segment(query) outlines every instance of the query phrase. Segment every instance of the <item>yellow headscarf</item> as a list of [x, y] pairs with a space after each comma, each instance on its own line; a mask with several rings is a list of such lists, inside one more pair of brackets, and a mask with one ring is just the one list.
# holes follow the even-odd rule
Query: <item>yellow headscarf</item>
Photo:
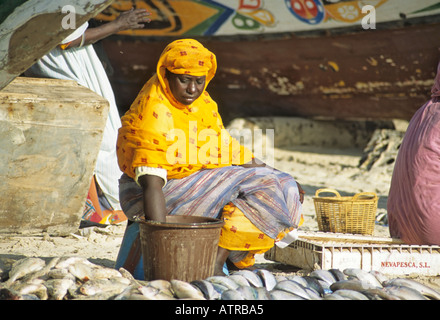
[[165, 76], [166, 69], [173, 73], [197, 76], [206, 76], [206, 83], [205, 88], [215, 75], [217, 65], [215, 55], [194, 39], [181, 39], [170, 43], [161, 54], [157, 67], [157, 72], [143, 87], [127, 113], [121, 118], [122, 126], [119, 131], [117, 146], [118, 162], [121, 170], [133, 178], [135, 177], [135, 168], [142, 166], [167, 169], [167, 179], [182, 178], [204, 168], [209, 169], [235, 164], [241, 164], [249, 162], [253, 157], [252, 153], [246, 148], [242, 146], [228, 134], [224, 127], [216, 104], [205, 89], [200, 97], [189, 106], [183, 105], [176, 100], [169, 89], [168, 81]]

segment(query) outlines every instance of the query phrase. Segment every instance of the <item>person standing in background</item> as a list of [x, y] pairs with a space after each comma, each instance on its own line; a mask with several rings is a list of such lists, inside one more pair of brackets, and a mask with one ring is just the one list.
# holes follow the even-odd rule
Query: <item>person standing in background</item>
[[102, 141], [98, 155], [93, 179], [92, 179], [84, 211], [83, 219], [103, 224], [120, 222], [126, 219], [119, 204], [119, 197], [118, 180], [122, 173], [118, 167], [115, 144], [121, 123], [120, 117], [111, 85], [103, 66], [94, 49], [92, 44], [111, 35], [124, 30], [144, 28], [146, 22], [150, 22], [148, 10], [143, 9], [132, 9], [122, 13], [114, 20], [94, 28], [88, 28], [89, 22], [85, 23], [79, 27], [58, 46], [40, 59], [24, 73], [27, 77], [43, 77], [76, 81], [80, 85], [88, 88], [108, 100], [110, 106]]
[[390, 237], [399, 238], [407, 244], [418, 245], [440, 245], [440, 166], [439, 162], [440, 156], [440, 62], [431, 92], [431, 99], [424, 104], [414, 115], [410, 121], [398, 152], [393, 172], [387, 204]]

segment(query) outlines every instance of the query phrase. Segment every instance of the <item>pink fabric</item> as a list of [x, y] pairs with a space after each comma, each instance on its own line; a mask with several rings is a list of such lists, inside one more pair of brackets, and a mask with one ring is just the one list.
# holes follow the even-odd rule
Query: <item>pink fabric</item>
[[388, 213], [390, 236], [400, 238], [408, 244], [440, 245], [440, 63], [432, 92], [432, 98], [416, 112], [410, 122], [401, 145], [396, 161], [392, 178], [388, 200]]

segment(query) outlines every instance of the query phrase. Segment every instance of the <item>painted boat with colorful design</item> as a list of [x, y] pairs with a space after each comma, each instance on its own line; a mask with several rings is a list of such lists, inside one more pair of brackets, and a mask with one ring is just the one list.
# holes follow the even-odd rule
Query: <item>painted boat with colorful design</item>
[[429, 96], [439, 57], [440, 2], [435, 0], [264, 0], [196, 0], [140, 0], [122, 1], [115, 2], [94, 18], [97, 23], [111, 21], [119, 13], [132, 7], [147, 8], [151, 13], [151, 22], [142, 29], [126, 31], [103, 40], [100, 44], [106, 55], [109, 74], [121, 113], [125, 112], [146, 80], [154, 73], [158, 58], [163, 48], [173, 39], [191, 37], [199, 40], [216, 54], [219, 65], [217, 73], [209, 88], [226, 120], [242, 116], [292, 116], [349, 119], [410, 119], [413, 114]]

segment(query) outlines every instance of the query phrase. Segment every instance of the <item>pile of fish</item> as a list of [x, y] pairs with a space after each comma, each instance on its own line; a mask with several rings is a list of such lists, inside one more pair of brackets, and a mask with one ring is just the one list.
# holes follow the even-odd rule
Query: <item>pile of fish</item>
[[342, 271], [337, 269], [313, 271], [306, 276], [291, 274], [278, 275], [264, 269], [259, 269], [254, 271], [244, 270], [237, 271], [228, 276], [213, 276], [206, 279], [187, 282], [179, 280], [163, 280], [143, 281], [134, 279], [130, 273], [122, 268], [118, 270], [98, 265], [82, 257], [56, 257], [46, 261], [40, 258], [30, 257], [14, 261], [10, 270], [0, 273], [0, 300], [78, 300], [82, 299], [105, 300], [109, 299], [120, 300], [171, 300], [175, 299], [212, 300], [432, 300], [440, 300], [440, 293], [432, 288], [411, 279], [399, 278], [389, 278], [377, 271], [368, 272], [360, 269], [349, 268]]

